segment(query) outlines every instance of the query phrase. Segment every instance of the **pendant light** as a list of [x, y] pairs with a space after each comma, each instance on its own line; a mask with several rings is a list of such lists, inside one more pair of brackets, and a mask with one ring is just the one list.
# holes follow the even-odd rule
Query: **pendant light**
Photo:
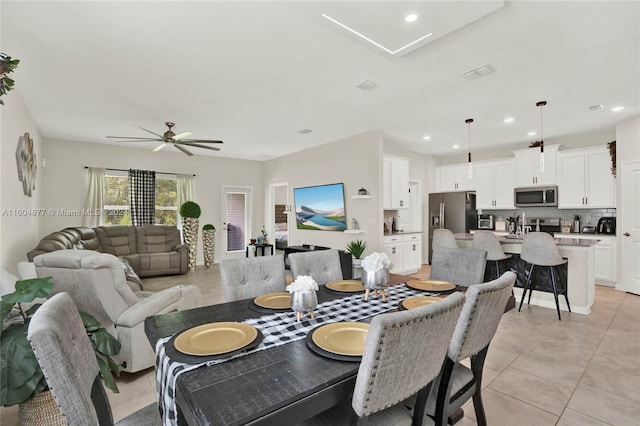
[[546, 105], [548, 103], [545, 101], [540, 101], [536, 103], [536, 106], [540, 108], [540, 141], [538, 141], [540, 149], [540, 171], [544, 171], [545, 164], [544, 163], [544, 148], [543, 125], [543, 120], [542, 107]]
[[470, 148], [471, 134], [471, 124], [475, 120], [471, 119], [466, 119], [465, 121], [468, 125], [468, 177], [470, 180], [473, 176], [472, 165], [472, 161]]

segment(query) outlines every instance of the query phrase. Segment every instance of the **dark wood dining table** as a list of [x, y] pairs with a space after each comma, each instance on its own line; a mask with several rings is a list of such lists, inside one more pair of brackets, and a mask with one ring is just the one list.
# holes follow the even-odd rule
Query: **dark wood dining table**
[[[175, 390], [179, 424], [198, 425], [239, 425], [243, 424], [278, 425], [294, 424], [321, 412], [351, 395], [360, 363], [334, 360], [317, 355], [308, 349], [303, 339], [232, 359], [216, 365], [198, 368], [182, 374], [177, 381]], [[145, 332], [153, 347], [159, 339], [170, 336], [189, 328], [208, 323], [222, 321], [242, 321], [264, 315], [249, 308], [249, 299], [149, 317], [145, 321]], [[346, 296], [321, 289], [317, 292], [319, 304]], [[399, 284], [412, 277], [390, 274], [390, 284]]]

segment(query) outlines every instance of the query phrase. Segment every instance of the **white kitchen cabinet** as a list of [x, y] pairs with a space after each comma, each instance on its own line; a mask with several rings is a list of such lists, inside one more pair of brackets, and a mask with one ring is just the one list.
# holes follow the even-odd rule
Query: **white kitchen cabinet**
[[475, 179], [475, 173], [473, 173], [471, 179], [468, 174], [468, 163], [461, 164], [458, 164], [442, 166], [438, 166], [436, 170], [436, 186], [438, 192], [467, 191], [475, 190], [476, 186]]
[[414, 273], [420, 269], [422, 261], [422, 233], [413, 233], [411, 234], [403, 234], [389, 235], [384, 237], [384, 251], [389, 257], [392, 263], [391, 273], [401, 274]]
[[476, 194], [476, 208], [489, 210], [494, 209], [514, 209], [514, 184], [515, 172], [513, 159], [503, 159], [505, 160], [483, 161], [475, 164]]
[[516, 187], [524, 187], [542, 185], [555, 185], [557, 182], [557, 172], [556, 170], [558, 149], [559, 145], [550, 145], [544, 147], [544, 171], [540, 170], [541, 166], [540, 157], [540, 148], [530, 148], [513, 151], [515, 156], [516, 178]]
[[[617, 260], [616, 256], [617, 250], [617, 239], [615, 235], [585, 234], [568, 234], [569, 238], [600, 240], [594, 247], [594, 276], [597, 284], [611, 286], [615, 285], [617, 278]], [[558, 234], [557, 236], [565, 237], [566, 234]]]
[[600, 147], [562, 151], [558, 153], [558, 208], [615, 208], [615, 181], [610, 171], [611, 163], [608, 151], [604, 145]]
[[409, 207], [409, 160], [397, 157], [387, 156], [383, 156], [383, 193], [384, 191], [383, 206], [386, 209], [404, 209]]

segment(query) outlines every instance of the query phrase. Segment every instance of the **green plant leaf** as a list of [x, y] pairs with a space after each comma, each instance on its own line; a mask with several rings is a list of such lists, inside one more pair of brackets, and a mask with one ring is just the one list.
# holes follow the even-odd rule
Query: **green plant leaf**
[[115, 393], [119, 393], [119, 390], [115, 381], [115, 379], [112, 373], [109, 365], [100, 357], [96, 354], [96, 358], [99, 368], [101, 377], [102, 377], [105, 386], [111, 390]]
[[121, 343], [103, 328], [91, 334], [91, 338], [92, 344], [95, 350], [100, 353], [109, 356], [117, 355], [120, 351], [121, 347]]
[[36, 278], [16, 281], [15, 286], [15, 292], [2, 296], [2, 301], [13, 304], [20, 303], [27, 303], [31, 302], [37, 298], [46, 298], [53, 289], [53, 285], [50, 281], [52, 277], [47, 277], [43, 278]]

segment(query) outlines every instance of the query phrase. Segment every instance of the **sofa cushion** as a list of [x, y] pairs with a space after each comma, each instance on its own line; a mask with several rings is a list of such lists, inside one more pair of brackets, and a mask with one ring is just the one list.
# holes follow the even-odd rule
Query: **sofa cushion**
[[117, 256], [129, 255], [137, 253], [136, 240], [136, 227], [127, 225], [113, 225], [111, 226], [101, 226], [95, 229], [97, 235], [104, 252]]
[[175, 250], [177, 245], [181, 244], [180, 235], [176, 227], [172, 225], [143, 225], [136, 227], [137, 253], [141, 254], [146, 253], [167, 253]]

